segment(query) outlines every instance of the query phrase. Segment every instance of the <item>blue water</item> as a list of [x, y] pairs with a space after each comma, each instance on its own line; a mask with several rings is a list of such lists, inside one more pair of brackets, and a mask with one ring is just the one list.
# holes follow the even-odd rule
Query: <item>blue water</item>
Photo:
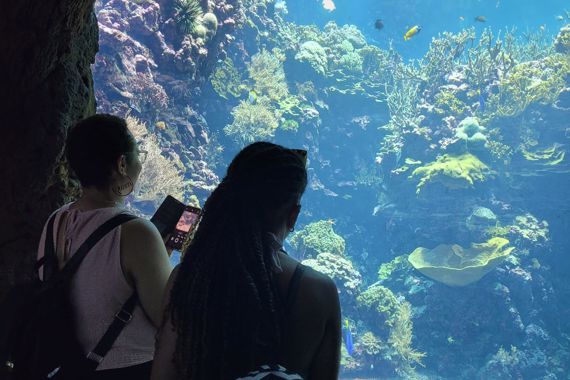
[[[383, 48], [388, 48], [389, 41], [393, 40], [393, 46], [406, 58], [420, 58], [427, 51], [431, 39], [444, 31], [457, 32], [466, 27], [474, 26], [478, 31], [490, 26], [493, 30], [501, 30], [515, 28], [520, 31], [537, 30], [542, 24], [550, 34], [556, 34], [563, 23], [555, 18], [560, 15], [565, 15], [565, 10], [570, 10], [570, 2], [562, 0], [535, 1], [531, 0], [416, 0], [404, 1], [392, 0], [388, 1], [372, 0], [335, 0], [336, 10], [332, 12], [324, 11], [320, 0], [288, 0], [287, 4], [289, 12], [285, 18], [299, 24], [316, 24], [323, 27], [328, 21], [334, 21], [340, 25], [347, 24], [357, 25], [369, 41]], [[410, 43], [405, 43], [402, 38], [406, 31], [415, 24], [423, 27], [422, 32]], [[384, 29], [378, 32], [374, 27], [374, 23], [377, 18], [384, 20]], [[475, 16], [485, 16], [487, 20], [484, 24], [474, 21]], [[459, 17], [465, 18], [462, 22]]]

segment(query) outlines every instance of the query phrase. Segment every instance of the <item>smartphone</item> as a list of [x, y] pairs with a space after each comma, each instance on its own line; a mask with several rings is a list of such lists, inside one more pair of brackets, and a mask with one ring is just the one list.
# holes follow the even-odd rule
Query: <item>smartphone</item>
[[201, 209], [191, 206], [186, 206], [175, 227], [170, 237], [166, 243], [166, 246], [175, 250], [180, 251], [183, 247], [189, 235], [193, 233], [200, 220], [202, 213]]
[[163, 239], [174, 230], [178, 222], [186, 207], [186, 205], [169, 195], [166, 198], [155, 213], [150, 220], [158, 229]]

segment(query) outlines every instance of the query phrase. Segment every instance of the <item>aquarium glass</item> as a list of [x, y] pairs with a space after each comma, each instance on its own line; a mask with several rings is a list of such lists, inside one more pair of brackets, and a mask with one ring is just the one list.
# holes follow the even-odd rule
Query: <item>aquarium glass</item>
[[309, 180], [297, 226], [285, 243], [287, 253], [333, 279], [337, 286], [342, 308], [342, 340], [341, 379], [570, 379], [570, 166], [568, 154], [570, 139], [570, 4], [565, 0], [209, 0], [97, 0], [96, 7], [100, 35], [99, 52], [93, 67], [98, 111], [127, 117], [130, 128], [148, 153], [136, 194], [128, 203], [132, 209], [148, 218], [168, 194], [195, 206], [203, 205], [237, 152], [251, 142], [264, 140], [307, 151]]

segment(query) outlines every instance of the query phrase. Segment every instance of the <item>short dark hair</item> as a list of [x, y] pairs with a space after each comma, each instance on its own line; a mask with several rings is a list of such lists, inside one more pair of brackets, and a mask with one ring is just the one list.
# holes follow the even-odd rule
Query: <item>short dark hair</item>
[[80, 121], [72, 127], [68, 133], [66, 144], [66, 157], [71, 168], [83, 186], [102, 188], [109, 184], [113, 168], [118, 158], [123, 154], [135, 151], [136, 143], [128, 129], [126, 121], [119, 117], [106, 114], [97, 114]]

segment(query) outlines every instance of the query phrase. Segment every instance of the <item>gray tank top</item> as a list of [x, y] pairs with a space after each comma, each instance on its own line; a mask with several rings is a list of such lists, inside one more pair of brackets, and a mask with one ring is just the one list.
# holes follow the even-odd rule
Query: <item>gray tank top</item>
[[[123, 273], [120, 260], [120, 247], [121, 227], [119, 226], [104, 237], [85, 258], [72, 280], [71, 287], [71, 297], [77, 318], [77, 334], [79, 341], [86, 353], [93, 349], [103, 335], [122, 305], [132, 294], [134, 290], [127, 281]], [[151, 361], [154, 356], [154, 339], [156, 330], [140, 306], [136, 305], [131, 322], [125, 327], [97, 370], [121, 368]], [[95, 229], [114, 216], [126, 210], [117, 208], [106, 208], [84, 211], [70, 208], [71, 204], [67, 204], [55, 212], [56, 216], [54, 223], [54, 240], [56, 242], [62, 214], [67, 213], [66, 229], [64, 233], [66, 250], [73, 254]], [[38, 251], [38, 259], [44, 256], [46, 225], [44, 227]]]

